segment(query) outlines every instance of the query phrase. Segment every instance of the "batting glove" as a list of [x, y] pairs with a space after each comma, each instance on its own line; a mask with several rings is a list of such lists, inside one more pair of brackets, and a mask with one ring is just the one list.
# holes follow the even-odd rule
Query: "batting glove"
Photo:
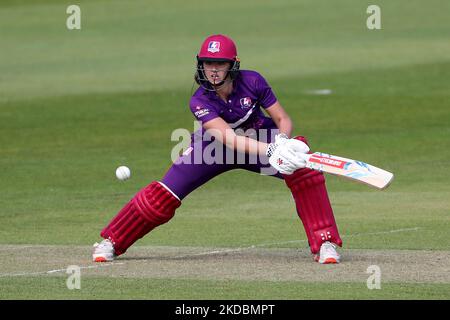
[[281, 145], [288, 141], [289, 139], [289, 138], [286, 134], [282, 133], [275, 135], [275, 141], [272, 143], [270, 143], [266, 151], [266, 155], [270, 158], [275, 150]]
[[278, 171], [283, 174], [289, 175], [298, 169], [306, 167], [306, 162], [301, 155], [309, 152], [309, 147], [304, 143], [296, 139], [288, 139], [286, 135], [281, 136], [277, 135], [275, 138], [275, 142], [269, 145], [266, 153], [269, 158], [269, 163]]

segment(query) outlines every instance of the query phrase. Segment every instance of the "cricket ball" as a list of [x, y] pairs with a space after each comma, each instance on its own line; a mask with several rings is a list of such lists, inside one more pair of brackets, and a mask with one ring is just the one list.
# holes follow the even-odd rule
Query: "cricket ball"
[[126, 166], [119, 166], [116, 170], [116, 176], [119, 180], [124, 181], [130, 178], [131, 174], [131, 173], [130, 169]]

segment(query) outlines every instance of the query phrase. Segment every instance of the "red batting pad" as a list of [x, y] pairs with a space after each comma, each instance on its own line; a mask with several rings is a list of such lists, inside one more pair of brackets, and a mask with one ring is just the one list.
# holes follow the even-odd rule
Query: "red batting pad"
[[326, 241], [332, 242], [342, 247], [342, 241], [339, 235], [332, 208], [328, 196], [325, 183], [325, 178], [321, 172], [305, 168], [297, 170], [291, 175], [283, 175], [287, 185], [291, 190], [296, 206], [297, 212], [303, 224], [309, 243], [311, 251], [314, 254], [319, 252], [322, 243]]
[[180, 201], [158, 182], [154, 181], [137, 193], [102, 231], [101, 236], [106, 239], [110, 239], [114, 245], [115, 253], [118, 255], [125, 253], [128, 248], [136, 241], [148, 233], [156, 227], [169, 221], [174, 215], [177, 208], [181, 205]]

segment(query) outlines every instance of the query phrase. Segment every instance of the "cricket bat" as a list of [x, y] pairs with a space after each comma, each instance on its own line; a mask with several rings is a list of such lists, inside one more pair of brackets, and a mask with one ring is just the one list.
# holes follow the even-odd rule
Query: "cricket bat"
[[343, 177], [372, 186], [381, 190], [387, 188], [392, 181], [394, 176], [393, 173], [387, 171], [363, 162], [355, 160], [327, 154], [319, 152], [317, 152], [310, 154], [301, 154], [301, 156], [306, 162], [306, 167], [315, 170]]

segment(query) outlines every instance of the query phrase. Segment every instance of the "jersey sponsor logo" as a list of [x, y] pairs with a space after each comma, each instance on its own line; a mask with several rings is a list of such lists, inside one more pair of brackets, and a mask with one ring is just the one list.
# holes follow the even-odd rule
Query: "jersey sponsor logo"
[[202, 109], [201, 107], [197, 106], [196, 109], [197, 111], [193, 114], [198, 118], [200, 118], [204, 116], [209, 114], [209, 109], [206, 108]]
[[242, 108], [250, 108], [252, 105], [252, 101], [250, 97], [240, 98], [240, 103]]
[[219, 52], [220, 50], [220, 42], [216, 41], [210, 41], [208, 45], [208, 47], [207, 51], [212, 53]]

